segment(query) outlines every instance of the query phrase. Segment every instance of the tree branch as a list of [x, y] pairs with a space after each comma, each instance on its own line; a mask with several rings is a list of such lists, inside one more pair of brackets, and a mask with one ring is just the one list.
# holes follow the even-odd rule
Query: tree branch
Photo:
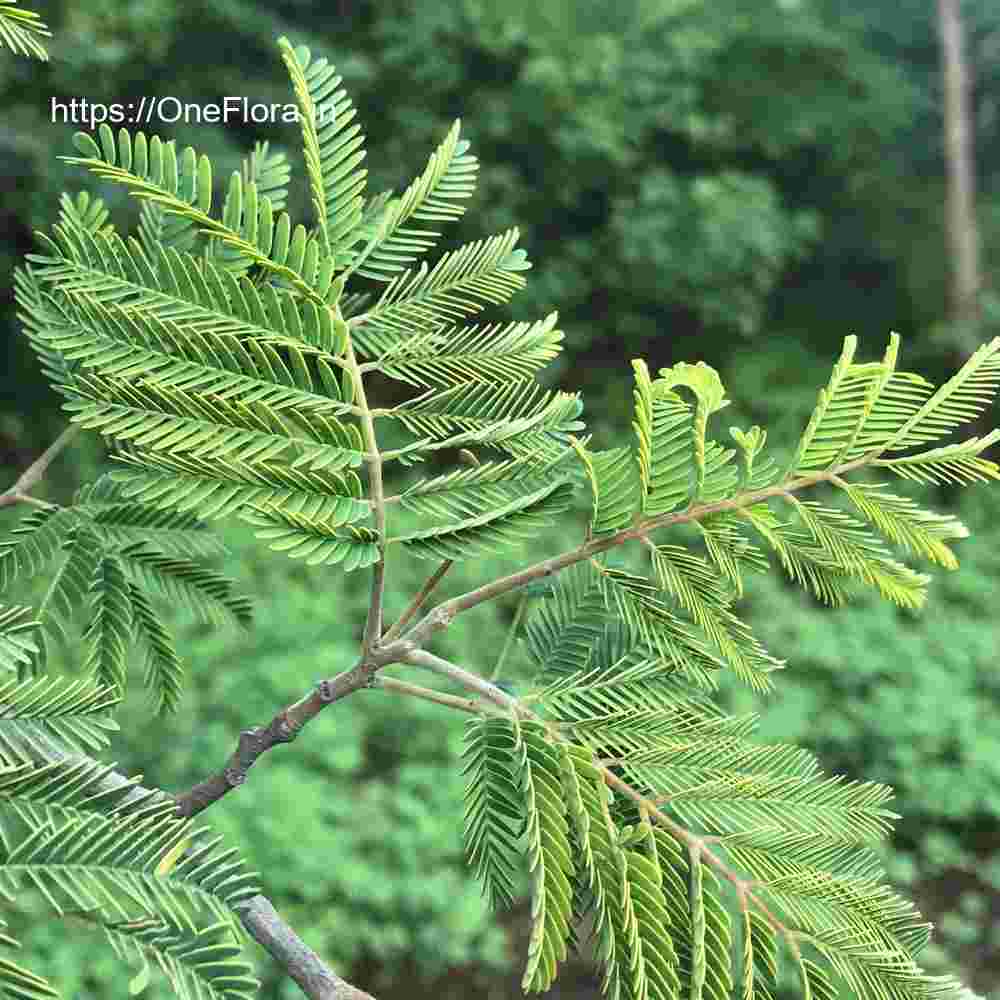
[[305, 995], [316, 1000], [375, 1000], [371, 995], [355, 987], [335, 974], [298, 936], [280, 916], [265, 896], [259, 895], [234, 908], [249, 934], [263, 946], [299, 986]]
[[482, 714], [487, 710], [487, 706], [476, 699], [459, 697], [405, 682], [396, 678], [389, 677], [379, 674], [373, 680], [372, 687], [391, 691], [471, 713]]
[[456, 615], [541, 578], [549, 576], [569, 566], [630, 541], [644, 538], [650, 531], [676, 524], [696, 521], [715, 513], [741, 509], [772, 497], [794, 493], [863, 466], [873, 458], [872, 453], [832, 469], [788, 480], [776, 485], [741, 494], [730, 499], [692, 506], [681, 512], [655, 516], [603, 538], [594, 539], [559, 555], [550, 558], [437, 605], [402, 637], [416, 648], [423, 647], [434, 632], [447, 627]]
[[198, 814], [232, 790], [245, 782], [247, 773], [260, 756], [278, 744], [292, 742], [303, 727], [324, 708], [360, 689], [372, 686], [375, 671], [391, 660], [375, 655], [333, 678], [317, 682], [314, 691], [278, 712], [266, 726], [250, 728], [241, 732], [237, 747], [223, 768], [185, 793], [176, 797], [179, 815], [187, 818]]
[[45, 501], [37, 500], [28, 495], [41, 479], [51, 463], [62, 450], [70, 443], [80, 430], [79, 425], [71, 424], [60, 435], [22, 474], [10, 488], [0, 495], [0, 507], [25, 502], [48, 506]]
[[423, 650], [415, 650], [406, 655], [405, 662], [426, 668], [459, 684], [469, 690], [474, 691], [507, 712], [529, 712], [521, 707], [520, 702], [489, 681], [431, 653]]
[[400, 617], [388, 630], [382, 637], [383, 642], [389, 642], [396, 638], [405, 626], [420, 609], [430, 594], [453, 564], [453, 560], [445, 559], [439, 567], [424, 584]]
[[[682, 512], [649, 518], [605, 538], [590, 540], [579, 547], [439, 604], [401, 638], [397, 637], [451, 565], [447, 560], [421, 589], [402, 616], [383, 637], [381, 631], [385, 541], [385, 507], [382, 483], [382, 462], [357, 360], [348, 336], [348, 358], [362, 411], [371, 480], [372, 501], [381, 556], [375, 568], [362, 657], [353, 668], [318, 684], [313, 692], [276, 714], [268, 725], [242, 731], [238, 744], [224, 769], [173, 800], [178, 818], [193, 817], [245, 781], [248, 770], [263, 753], [279, 743], [292, 741], [300, 729], [326, 706], [360, 689], [376, 685], [376, 672], [388, 663], [403, 662], [424, 667], [474, 692], [505, 713], [541, 722], [554, 739], [562, 739], [558, 727], [537, 717], [525, 704], [485, 679], [420, 648], [459, 613], [625, 542], [644, 538], [653, 529], [700, 519], [716, 512], [743, 508], [774, 496], [787, 495], [867, 464], [870, 454], [827, 471], [793, 479], [723, 501], [691, 507]], [[371, 1000], [370, 996], [336, 976], [279, 916], [266, 898], [258, 895], [234, 908], [249, 933], [277, 959], [308, 996], [317, 1000]], [[752, 887], [709, 849], [710, 840], [683, 828], [659, 810], [656, 805], [603, 764], [597, 764], [606, 784], [637, 802], [641, 810], [686, 844], [696, 862], [701, 856], [735, 886], [741, 902], [752, 902], [779, 933], [787, 930], [750, 891]], [[76, 425], [67, 428], [0, 499], [0, 506], [23, 502], [55, 457], [78, 432]], [[389, 678], [378, 678], [378, 686], [467, 711], [481, 712], [485, 706], [475, 699], [459, 698]], [[132, 783], [114, 771], [101, 781], [107, 789]], [[47, 760], [74, 756], [53, 750], [44, 752]], [[149, 790], [132, 785], [131, 795], [147, 795]]]
[[398, 639], [374, 650], [351, 668], [331, 678], [318, 681], [313, 691], [278, 712], [266, 726], [252, 727], [241, 732], [237, 746], [226, 765], [218, 772], [176, 798], [179, 816], [190, 817], [196, 815], [245, 782], [247, 773], [260, 756], [278, 744], [292, 742], [307, 723], [329, 705], [361, 689], [376, 686], [376, 672], [383, 666], [404, 661], [415, 648], [411, 641]]

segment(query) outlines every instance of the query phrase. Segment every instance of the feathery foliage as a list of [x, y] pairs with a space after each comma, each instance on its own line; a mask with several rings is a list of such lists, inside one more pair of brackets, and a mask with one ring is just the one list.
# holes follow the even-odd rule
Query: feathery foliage
[[[51, 580], [39, 607], [43, 640], [65, 639], [72, 621], [84, 607], [87, 611], [85, 671], [106, 684], [125, 685], [128, 652], [137, 642], [147, 650], [146, 685], [157, 711], [176, 711], [183, 669], [161, 611], [166, 601], [190, 608], [195, 615], [207, 622], [249, 624], [251, 617], [248, 601], [234, 593], [232, 582], [204, 564], [204, 559], [221, 551], [221, 545], [195, 516], [122, 500], [119, 491], [106, 476], [78, 490], [70, 507], [49, 506], [31, 512], [0, 543], [0, 592], [6, 591], [15, 581], [39, 574], [54, 564]], [[38, 659], [17, 661], [20, 677], [44, 669], [44, 640]], [[14, 660], [1, 663], [11, 670]]]
[[42, 61], [48, 61], [48, 54], [40, 38], [51, 37], [51, 33], [38, 14], [20, 7], [18, 0], [0, 0], [0, 42], [13, 52], [36, 58]]
[[40, 623], [30, 619], [31, 609], [17, 606], [4, 607], [0, 605], [0, 672], [16, 672], [30, 663], [32, 655], [38, 653], [38, 647], [35, 643], [32, 634]]
[[[120, 955], [160, 967], [179, 996], [186, 998], [250, 998], [258, 985], [250, 967], [239, 956], [240, 933], [231, 906], [256, 893], [253, 876], [230, 850], [219, 851], [218, 838], [173, 817], [173, 801], [150, 793], [134, 797], [130, 782], [110, 796], [100, 783], [111, 769], [85, 757], [46, 764], [32, 763], [0, 771], [0, 805], [6, 817], [0, 845], [0, 898], [12, 902], [31, 890], [39, 894], [55, 915], [75, 914], [102, 929]], [[8, 991], [15, 990], [17, 969], [1, 980]]]
[[[146, 651], [145, 682], [159, 710], [176, 709], [183, 669], [156, 601], [181, 602], [210, 622], [249, 622], [249, 606], [205, 561], [218, 549], [204, 523], [235, 514], [280, 552], [343, 571], [373, 567], [373, 594], [360, 669], [407, 661], [455, 614], [517, 587], [536, 597], [542, 576], [556, 580], [527, 623], [527, 649], [538, 670], [535, 697], [521, 701], [453, 666], [446, 673], [478, 693], [464, 749], [466, 854], [494, 906], [512, 903], [520, 864], [531, 876], [532, 924], [523, 989], [548, 990], [584, 916], [591, 916], [606, 996], [615, 999], [772, 997], [781, 955], [798, 973], [804, 996], [832, 997], [845, 985], [872, 1000], [929, 1000], [962, 995], [954, 978], [929, 976], [916, 963], [929, 931], [912, 907], [885, 886], [873, 847], [891, 828], [887, 786], [824, 776], [810, 753], [752, 741], [753, 718], [726, 717], [710, 700], [722, 669], [762, 692], [782, 666], [734, 611], [748, 570], [767, 571], [771, 549], [789, 576], [832, 605], [868, 585], [903, 608], [921, 607], [930, 577], [897, 560], [894, 547], [954, 570], [950, 541], [968, 534], [961, 523], [850, 475], [866, 467], [918, 481], [966, 483], [1000, 478], [997, 464], [981, 456], [1000, 430], [956, 443], [943, 440], [990, 403], [1000, 382], [1000, 337], [983, 346], [941, 388], [897, 368], [897, 334], [880, 361], [856, 362], [852, 335], [785, 470], [765, 453], [766, 431], [731, 427], [732, 448], [710, 438], [710, 419], [728, 404], [718, 372], [702, 362], [650, 371], [635, 359], [631, 440], [606, 450], [590, 450], [578, 395], [544, 388], [537, 375], [562, 347], [555, 312], [535, 323], [469, 323], [469, 318], [522, 289], [528, 264], [514, 229], [420, 261], [442, 234], [428, 226], [458, 219], [473, 191], [478, 166], [456, 121], [405, 192], [366, 196], [364, 137], [333, 65], [278, 40], [299, 109], [313, 220], [296, 224], [286, 211], [289, 164], [260, 144], [225, 184], [220, 204], [209, 158], [137, 131], [77, 133], [74, 162], [142, 200], [138, 238], [116, 234], [99, 199], [64, 197], [59, 222], [15, 278], [23, 329], [75, 425], [99, 432], [112, 447], [116, 469], [62, 507], [41, 504], [0, 545], [0, 590], [55, 565], [40, 607], [0, 612], [0, 664], [18, 678], [2, 691], [0, 803], [16, 819], [18, 837], [3, 831], [0, 894], [36, 888], [56, 913], [81, 912], [101, 926], [121, 956], [158, 966], [182, 997], [247, 997], [254, 982], [239, 956], [231, 908], [254, 890], [240, 864], [173, 815], [169, 802], [98, 793], [102, 766], [81, 755], [102, 747], [133, 643]], [[381, 599], [387, 551], [443, 561], [434, 583], [453, 561], [512, 550], [544, 532], [590, 489], [590, 522], [581, 545], [382, 633]], [[32, 636], [61, 635], [83, 605], [86, 681], [27, 680], [45, 667]], [[45, 981], [0, 962], [0, 992], [50, 997]], [[641, 547], [649, 566], [626, 571], [606, 554], [627, 543]], [[403, 492], [387, 496], [383, 468], [393, 462], [414, 468]], [[468, 465], [421, 475], [420, 464], [461, 450]], [[419, 531], [391, 533], [395, 505], [421, 515]], [[669, 528], [696, 523], [703, 547], [679, 546]], [[393, 406], [377, 406], [375, 373], [393, 386]], [[822, 483], [835, 499], [818, 502], [796, 494]]]

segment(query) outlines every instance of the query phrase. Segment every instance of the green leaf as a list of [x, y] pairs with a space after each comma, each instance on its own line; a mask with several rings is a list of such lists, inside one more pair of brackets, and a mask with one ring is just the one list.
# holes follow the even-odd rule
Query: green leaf
[[972, 438], [964, 442], [944, 446], [914, 455], [893, 459], [875, 459], [872, 464], [890, 469], [902, 477], [919, 482], [940, 484], [953, 483], [964, 485], [974, 481], [984, 482], [988, 479], [1000, 479], [1000, 467], [995, 462], [978, 457], [982, 451], [1000, 439], [1000, 429], [995, 429], [983, 438]]
[[601, 581], [587, 563], [570, 567], [559, 575], [553, 590], [553, 599], [539, 603], [526, 625], [527, 650], [546, 679], [585, 670], [595, 646], [605, 630], [608, 609]]
[[884, 485], [864, 483], [855, 484], [841, 483], [841, 487], [860, 513], [889, 540], [938, 563], [948, 569], [958, 569], [958, 560], [942, 540], [968, 537], [968, 529], [952, 515], [942, 515], [919, 509], [913, 499], [880, 492]]
[[186, 605], [205, 622], [217, 624], [236, 623], [248, 628], [252, 621], [252, 608], [248, 599], [235, 593], [235, 586], [232, 580], [207, 567], [187, 558], [168, 555], [158, 550], [150, 543], [140, 542], [121, 548], [120, 555], [127, 571], [132, 580], [141, 581], [154, 591], [174, 602]]
[[88, 646], [84, 670], [102, 684], [124, 690], [127, 664], [126, 653], [131, 641], [132, 611], [127, 578], [120, 558], [105, 554], [98, 562], [90, 587], [89, 623], [83, 637]]
[[596, 536], [617, 532], [627, 527], [640, 503], [640, 484], [638, 471], [627, 446], [595, 452], [589, 452], [574, 440], [570, 440], [584, 465], [591, 487], [593, 503], [590, 524], [591, 533]]
[[244, 189], [239, 172], [232, 173], [225, 217], [222, 221], [211, 216], [211, 190], [199, 191], [198, 179], [206, 173], [199, 165], [202, 161], [191, 147], [186, 147], [178, 158], [173, 139], [165, 143], [156, 135], [149, 139], [139, 131], [134, 138], [122, 127], [116, 136], [107, 124], [99, 125], [100, 146], [85, 132], [75, 132], [74, 143], [83, 157], [62, 157], [65, 161], [86, 167], [98, 177], [125, 185], [136, 196], [159, 205], [165, 212], [196, 225], [200, 234], [213, 236], [268, 272], [287, 281], [308, 297], [321, 301], [325, 289], [317, 288], [317, 246], [300, 225], [291, 236], [291, 221], [284, 211], [275, 220], [269, 198], [257, 198], [256, 186], [253, 182]]
[[175, 712], [180, 702], [183, 672], [183, 667], [168, 629], [142, 590], [130, 583], [129, 592], [133, 614], [133, 622], [136, 641], [145, 646], [147, 654], [144, 684], [152, 696], [153, 710], [157, 715]]
[[32, 660], [39, 652], [38, 646], [33, 637], [33, 633], [38, 629], [40, 622], [32, 618], [32, 609], [26, 607], [0, 605], [0, 671], [7, 673], [11, 672], [19, 674], [31, 665]]
[[[0, 996], [5, 1000], [58, 1000], [59, 994], [46, 979], [5, 958], [0, 957]], [[20, 948], [20, 942], [0, 931], [0, 945], [13, 948]], [[0, 920], [0, 929], [7, 927], [6, 922]]]
[[558, 314], [552, 313], [543, 320], [533, 323], [522, 322], [436, 329], [396, 342], [377, 361], [378, 370], [388, 376], [415, 386], [446, 387], [469, 381], [506, 382], [529, 377], [560, 353], [563, 332], [554, 328]]
[[662, 396], [670, 392], [674, 386], [685, 386], [693, 392], [697, 399], [692, 430], [693, 455], [696, 472], [696, 482], [692, 501], [700, 499], [704, 488], [706, 469], [706, 445], [705, 438], [708, 416], [730, 404], [724, 397], [724, 388], [717, 371], [703, 362], [693, 365], [681, 362], [671, 367], [659, 369], [659, 377], [653, 384], [654, 394]]
[[110, 741], [107, 733], [117, 731], [119, 727], [109, 714], [120, 700], [120, 692], [92, 681], [45, 677], [21, 682], [15, 678], [0, 683], [0, 700], [6, 707], [5, 715], [0, 721], [0, 753], [7, 763], [31, 760], [33, 754], [43, 754], [50, 751], [94, 753], [107, 747]]
[[16, 54], [21, 54], [36, 58], [42, 61], [48, 61], [48, 54], [46, 48], [38, 39], [51, 36], [51, 32], [38, 14], [20, 7], [17, 0], [0, 0], [0, 42]]
[[961, 424], [975, 419], [986, 404], [992, 400], [1000, 383], [1000, 337], [994, 337], [991, 341], [979, 347], [956, 374], [944, 384], [892, 434], [881, 450], [896, 451], [937, 439]]
[[695, 450], [691, 409], [677, 394], [669, 391], [658, 394], [649, 378], [647, 367], [643, 361], [636, 359], [633, 363], [636, 384], [634, 389], [635, 409], [633, 428], [636, 437], [635, 454], [640, 476], [640, 512], [647, 515], [663, 514], [674, 509], [683, 501], [693, 499], [696, 480], [692, 466]]
[[554, 519], [568, 509], [573, 487], [564, 481], [557, 481], [518, 498], [500, 508], [479, 516], [464, 518], [430, 529], [388, 539], [388, 543], [401, 543], [410, 552], [420, 558], [461, 560], [492, 552], [499, 552], [522, 543], [552, 523]]
[[[174, 805], [168, 796], [130, 795], [131, 781], [110, 796], [101, 788], [110, 768], [89, 760], [26, 765], [0, 774], [0, 798], [13, 807], [24, 822], [24, 832], [0, 840], [0, 868], [4, 873], [4, 886], [20, 892], [35, 888], [57, 915], [82, 911], [104, 928], [120, 957], [152, 957], [170, 979], [179, 996], [193, 1000], [204, 996], [226, 1000], [250, 1000], [258, 986], [250, 966], [241, 958], [232, 906], [258, 893], [254, 876], [231, 850], [218, 850], [219, 837], [209, 838], [205, 829], [192, 829], [189, 821], [172, 819]], [[174, 857], [183, 842], [191, 848], [166, 871], [165, 861]]]
[[558, 963], [565, 960], [572, 913], [572, 882], [574, 866], [565, 805], [562, 798], [562, 776], [559, 754], [549, 744], [540, 725], [523, 722], [515, 749], [526, 828], [528, 866], [532, 881], [532, 926], [526, 966], [522, 979], [522, 990], [544, 993], [555, 979]]
[[364, 314], [364, 323], [351, 332], [357, 348], [363, 354], [377, 356], [397, 346], [417, 333], [430, 337], [444, 324], [457, 322], [482, 310], [487, 304], [503, 304], [527, 284], [517, 268], [512, 269], [505, 265], [520, 235], [516, 227], [498, 235], [464, 245], [456, 250], [444, 253], [431, 269], [424, 262], [417, 268], [404, 271], [389, 282], [377, 303]]
[[461, 769], [466, 778], [464, 836], [466, 856], [494, 909], [509, 908], [513, 903], [517, 881], [517, 865], [524, 849], [520, 839], [525, 825], [517, 780], [519, 765], [514, 730], [506, 719], [475, 719], [466, 726]]
[[363, 148], [364, 137], [358, 124], [351, 124], [357, 112], [343, 89], [339, 89], [342, 80], [325, 58], [314, 59], [306, 46], [294, 48], [286, 37], [280, 37], [278, 43], [282, 58], [289, 73], [299, 110], [305, 160], [312, 194], [312, 204], [325, 254], [335, 255], [358, 239], [367, 170], [360, 166], [365, 156]]
[[447, 222], [459, 219], [465, 210], [464, 201], [474, 193], [478, 163], [477, 158], [467, 152], [470, 143], [459, 139], [460, 121], [456, 120], [443, 141], [431, 155], [423, 173], [412, 182], [397, 202], [391, 203], [391, 213], [388, 205], [382, 226], [373, 240], [351, 265], [350, 271], [377, 280], [388, 281], [407, 264], [433, 246], [440, 234], [435, 231], [403, 226], [409, 220]]
[[304, 558], [309, 565], [342, 564], [346, 571], [367, 567], [379, 559], [378, 537], [372, 530], [362, 527], [338, 526], [336, 522], [295, 513], [272, 506], [242, 512], [241, 518], [257, 527], [256, 536], [270, 541], [269, 549], [285, 552], [290, 558]]

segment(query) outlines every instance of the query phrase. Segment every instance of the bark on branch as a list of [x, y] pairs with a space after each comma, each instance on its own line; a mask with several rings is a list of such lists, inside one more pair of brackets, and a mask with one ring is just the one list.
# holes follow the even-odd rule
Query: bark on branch
[[22, 474], [12, 486], [0, 495], [0, 507], [26, 502], [49, 506], [44, 502], [29, 496], [30, 491], [37, 485], [56, 456], [74, 439], [80, 429], [77, 425], [70, 425], [60, 435]]

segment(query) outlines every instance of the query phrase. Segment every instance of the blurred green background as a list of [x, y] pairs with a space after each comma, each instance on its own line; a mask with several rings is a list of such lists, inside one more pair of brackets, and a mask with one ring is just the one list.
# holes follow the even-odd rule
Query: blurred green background
[[[50, 122], [50, 100], [128, 101], [150, 95], [211, 104], [233, 95], [268, 104], [292, 99], [274, 42], [280, 33], [333, 59], [354, 99], [368, 137], [370, 190], [404, 187], [457, 116], [482, 163], [480, 190], [444, 248], [517, 225], [535, 268], [508, 316], [521, 320], [559, 308], [567, 351], [548, 374], [554, 385], [585, 390], [586, 415], [598, 446], [619, 441], [629, 426], [630, 357], [644, 356], [652, 367], [703, 359], [719, 368], [733, 404], [716, 430], [759, 422], [780, 454], [794, 445], [848, 333], [859, 335], [861, 360], [881, 357], [890, 329], [903, 334], [902, 367], [941, 381], [965, 359], [972, 345], [1000, 333], [1000, 315], [990, 288], [1000, 250], [1000, 5], [990, 0], [963, 3], [985, 289], [976, 325], [950, 322], [941, 72], [935, 5], [929, 0], [614, 0], [465, 0], [249, 2], [245, 0], [33, 0], [54, 33], [47, 65], [0, 51], [0, 325], [5, 363], [0, 374], [0, 456], [7, 484], [66, 424], [14, 320], [11, 269], [56, 216], [60, 191], [86, 188], [104, 196], [121, 228], [133, 226], [138, 211], [124, 194], [62, 164], [74, 127]], [[924, 965], [958, 972], [980, 993], [1000, 999], [1000, 636], [993, 605], [1000, 574], [1000, 492], [993, 486], [915, 491], [924, 501], [958, 513], [971, 530], [955, 574], [935, 569], [928, 608], [912, 615], [871, 597], [839, 611], [826, 610], [775, 572], [753, 580], [742, 609], [769, 649], [790, 664], [766, 703], [728, 684], [719, 696], [734, 709], [760, 711], [763, 738], [807, 744], [834, 772], [892, 783], [903, 819], [885, 856], [891, 877], [938, 927]], [[527, 923], [527, 908], [489, 915], [461, 859], [461, 719], [441, 707], [363, 691], [318, 718], [292, 747], [276, 749], [204, 820], [240, 845], [273, 902], [313, 948], [381, 1000], [515, 997]], [[318, 679], [350, 665], [364, 619], [367, 577], [309, 570], [273, 554], [238, 525], [223, 530], [232, 552], [222, 565], [257, 602], [257, 625], [244, 635], [179, 624], [190, 680], [180, 715], [151, 722], [137, 684], [121, 714], [111, 760], [169, 790], [183, 790], [225, 761], [241, 728], [264, 722]], [[10, 923], [27, 944], [23, 960], [80, 1000], [124, 996], [129, 972], [88, 930], [36, 920], [28, 904]], [[308, 216], [296, 125], [176, 123], [148, 127], [209, 154], [223, 179], [258, 138], [287, 149], [300, 179], [289, 206], [295, 219]], [[461, 616], [435, 648], [472, 669], [489, 670], [515, 612], [512, 598]], [[102, 467], [103, 449], [91, 436], [59, 458], [37, 495], [61, 501]], [[446, 597], [523, 564], [524, 553], [455, 566], [439, 592]], [[388, 610], [398, 614], [430, 566], [398, 560], [389, 566]], [[597, 998], [596, 979], [583, 959], [560, 975], [552, 997]], [[531, 547], [531, 560], [577, 543], [583, 522], [568, 520]], [[256, 951], [265, 999], [300, 995], [261, 950]], [[71, 644], [56, 659], [70, 672], [79, 664]], [[8, 509], [0, 530], [12, 528], [21, 511]], [[168, 995], [156, 982], [145, 996]]]

